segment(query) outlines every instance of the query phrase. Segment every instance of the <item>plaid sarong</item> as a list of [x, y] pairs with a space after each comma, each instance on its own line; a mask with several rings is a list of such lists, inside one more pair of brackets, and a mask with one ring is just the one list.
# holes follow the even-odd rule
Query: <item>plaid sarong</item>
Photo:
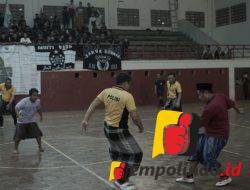
[[39, 128], [37, 124], [38, 123], [32, 123], [22, 124], [18, 123], [16, 127], [14, 136], [13, 140], [16, 141], [21, 140], [22, 138], [22, 140], [31, 138], [35, 138], [42, 137], [43, 135], [42, 131]]
[[111, 126], [107, 126], [106, 122], [104, 125], [104, 129], [105, 135], [108, 140], [110, 144], [109, 152], [111, 159], [111, 160], [116, 161], [124, 162], [127, 164], [131, 167], [135, 167], [139, 166], [142, 160], [143, 153], [140, 147], [134, 138], [130, 133], [128, 129], [116, 128]]

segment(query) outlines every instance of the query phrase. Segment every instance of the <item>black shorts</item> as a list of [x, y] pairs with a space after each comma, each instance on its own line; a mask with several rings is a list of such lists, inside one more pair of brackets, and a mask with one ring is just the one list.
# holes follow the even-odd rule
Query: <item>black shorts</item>
[[30, 123], [22, 124], [18, 123], [16, 127], [14, 138], [13, 140], [15, 140], [13, 141], [18, 140], [32, 138], [38, 138], [43, 136], [43, 134], [41, 130], [39, 128], [37, 124], [38, 123]]

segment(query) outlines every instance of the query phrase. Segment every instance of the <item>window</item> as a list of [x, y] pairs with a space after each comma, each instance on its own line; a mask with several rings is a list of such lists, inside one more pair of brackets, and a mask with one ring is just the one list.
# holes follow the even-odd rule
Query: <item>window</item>
[[151, 26], [154, 27], [171, 27], [171, 17], [170, 13], [171, 14], [169, 10], [151, 10]]
[[199, 12], [187, 11], [186, 14], [186, 20], [193, 24], [194, 25], [200, 28], [204, 28], [205, 26], [205, 13], [203, 12]]
[[118, 26], [139, 26], [139, 10], [137, 9], [124, 9], [118, 8], [117, 10], [118, 22]]
[[51, 17], [57, 16], [57, 19], [58, 17], [61, 21], [62, 19], [63, 6], [49, 6], [45, 5], [47, 6], [43, 6], [43, 11], [46, 16], [50, 18]]
[[228, 25], [230, 24], [230, 12], [229, 8], [225, 8], [217, 10], [216, 11], [216, 27], [218, 27]]
[[[13, 18], [18, 21], [19, 20], [23, 17], [21, 16], [24, 16], [24, 5], [22, 4], [9, 4], [9, 8], [12, 15], [12, 19]], [[5, 6], [7, 5], [3, 4], [0, 4], [0, 13], [5, 14]]]
[[245, 22], [246, 20], [246, 3], [241, 3], [243, 4], [239, 4], [231, 7], [231, 22], [232, 24], [236, 23]]

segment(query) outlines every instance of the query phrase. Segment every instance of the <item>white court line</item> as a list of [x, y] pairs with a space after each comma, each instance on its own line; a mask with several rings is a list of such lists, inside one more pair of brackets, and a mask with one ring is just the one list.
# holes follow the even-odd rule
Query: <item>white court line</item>
[[229, 151], [225, 149], [221, 150], [227, 153], [233, 154], [239, 156], [250, 158], [250, 156], [239, 154], [241, 153], [237, 153], [230, 151]]
[[154, 132], [148, 131], [144, 131], [151, 134], [154, 134]]
[[49, 137], [44, 137], [45, 139], [49, 139], [62, 140], [66, 140], [66, 139], [70, 140], [70, 139], [74, 140], [78, 139], [83, 140], [91, 138], [92, 139], [107, 140], [106, 138], [100, 137], [85, 136], [81, 136], [83, 137], [72, 137], [66, 138], [68, 137], [63, 138]]
[[250, 130], [250, 128], [246, 126], [237, 124], [230, 123], [230, 125], [237, 127], [248, 129]]
[[0, 144], [0, 146], [11, 144], [15, 143], [13, 142], [10, 142], [6, 143]]
[[34, 167], [33, 168], [31, 167], [32, 168], [26, 167], [28, 168], [24, 167], [23, 168], [21, 167], [22, 168], [16, 167], [8, 167], [0, 166], [0, 169], [9, 169], [24, 170], [46, 170], [59, 169], [68, 168], [79, 167], [75, 165], [71, 165], [73, 166], [65, 166], [51, 167], [36, 167], [38, 168]]
[[109, 187], [114, 188], [114, 186], [106, 180], [100, 176], [96, 174], [96, 173], [91, 170], [87, 168], [83, 165], [82, 165], [70, 157], [68, 156], [64, 153], [53, 146], [49, 144], [49, 143], [44, 140], [42, 140], [45, 144], [54, 150], [68, 159], [77, 165], [91, 174], [101, 181], [108, 185]]
[[108, 161], [103, 161], [90, 163], [84, 164], [84, 166], [88, 166], [100, 164], [112, 162], [110, 160]]

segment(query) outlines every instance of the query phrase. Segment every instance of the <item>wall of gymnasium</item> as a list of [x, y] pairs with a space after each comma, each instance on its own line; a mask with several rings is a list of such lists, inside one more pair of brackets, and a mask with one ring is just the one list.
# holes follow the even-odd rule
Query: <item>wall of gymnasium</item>
[[211, 8], [212, 10], [211, 0], [178, 0], [178, 19], [181, 20], [186, 19], [186, 11], [200, 12], [204, 12], [205, 14], [205, 26], [204, 28], [200, 28], [201, 30], [211, 36], [212, 35], [211, 30], [212, 25], [211, 22], [212, 13]]
[[[150, 11], [153, 9], [160, 10], [169, 10], [169, 5], [168, 0], [86, 0], [74, 0], [78, 6], [79, 1], [83, 1], [83, 6], [87, 6], [87, 2], [90, 2], [93, 6], [105, 8], [105, 21], [108, 27], [114, 29], [145, 29], [149, 28], [156, 29], [151, 27], [151, 15]], [[43, 5], [64, 6], [68, 4], [70, 0], [8, 0], [8, 4], [24, 4], [25, 8], [25, 17], [28, 24], [29, 25], [33, 26], [33, 20], [36, 13], [39, 13]], [[140, 27], [121, 27], [117, 25], [117, 8], [139, 9], [140, 19]], [[5, 4], [5, 0], [0, 0], [0, 4]], [[162, 29], [168, 29], [167, 27]]]
[[[111, 72], [96, 72], [97, 76], [93, 77], [95, 72], [89, 71], [60, 71], [58, 72], [43, 72], [41, 76], [42, 92], [42, 100], [44, 109], [48, 111], [63, 110], [79, 110], [86, 109], [99, 92], [105, 88], [113, 86], [115, 83], [115, 75]], [[122, 71], [125, 72], [130, 72], [133, 80], [130, 92], [134, 95], [137, 105], [157, 105], [157, 100], [154, 94], [154, 83], [157, 73], [164, 72], [165, 78], [169, 72], [174, 72], [178, 74], [178, 79], [182, 85], [183, 91], [183, 102], [197, 102], [196, 91], [196, 83], [209, 82], [214, 84], [214, 91], [228, 94], [229, 89], [228, 74], [228, 69], [222, 68], [218, 68], [216, 69], [183, 69], [175, 70], [177, 69], [155, 70], [136, 70]]]
[[250, 37], [249, 39], [250, 31], [250, 1], [248, 0], [226, 0], [228, 1], [222, 0], [216, 0], [215, 3], [215, 10], [223, 8], [228, 7], [245, 2], [246, 2], [247, 10], [247, 18], [246, 22], [239, 23], [227, 25], [228, 26], [215, 27], [215, 23], [214, 26], [214, 32], [213, 36], [219, 43], [228, 44], [250, 44]]

